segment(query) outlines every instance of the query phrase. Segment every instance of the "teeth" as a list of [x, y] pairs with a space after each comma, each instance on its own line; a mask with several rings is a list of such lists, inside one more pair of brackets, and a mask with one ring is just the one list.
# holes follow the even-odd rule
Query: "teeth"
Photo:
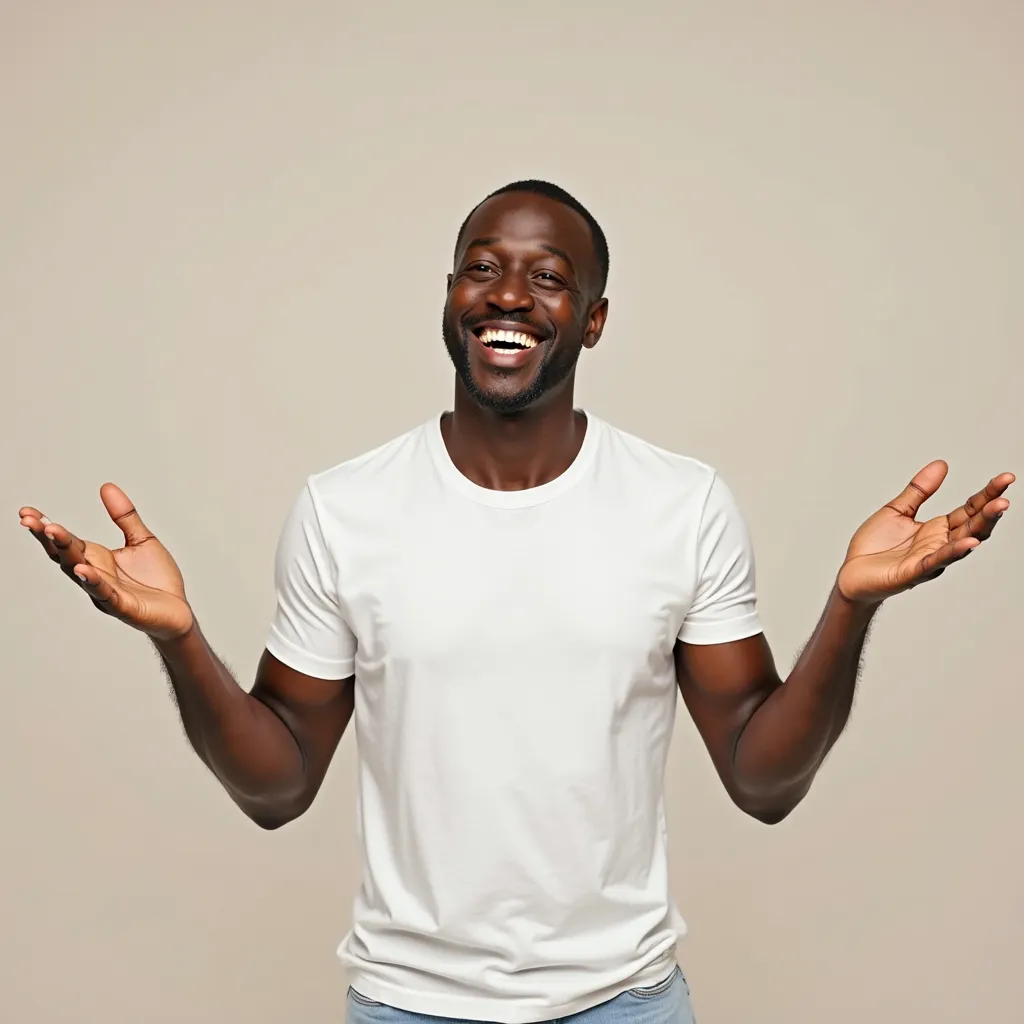
[[523, 348], [533, 348], [538, 344], [538, 340], [531, 335], [516, 331], [490, 329], [486, 329], [480, 333], [481, 342], [486, 345], [492, 345], [496, 343], [513, 344]]

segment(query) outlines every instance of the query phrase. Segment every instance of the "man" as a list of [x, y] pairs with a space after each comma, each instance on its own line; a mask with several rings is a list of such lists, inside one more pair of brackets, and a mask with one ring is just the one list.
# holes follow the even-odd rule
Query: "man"
[[283, 530], [276, 560], [277, 610], [252, 692], [242, 689], [214, 654], [196, 621], [175, 563], [119, 488], [106, 483], [100, 497], [126, 541], [117, 551], [80, 540], [30, 506], [20, 509], [21, 522], [100, 609], [151, 636], [168, 670], [191, 744], [242, 810], [263, 828], [278, 828], [309, 808], [353, 712], [359, 752], [358, 827], [365, 865], [351, 929], [338, 953], [351, 972], [349, 1012], [353, 1020], [421, 1021], [429, 1016], [526, 1024], [579, 1014], [589, 1024], [613, 1020], [688, 1021], [693, 1016], [675, 948], [686, 928], [669, 895], [662, 782], [679, 691], [732, 800], [765, 824], [779, 822], [801, 801], [847, 720], [868, 625], [883, 600], [935, 577], [983, 542], [1010, 504], [1002, 495], [1015, 477], [1004, 472], [953, 512], [919, 523], [914, 516], [947, 474], [944, 462], [930, 463], [855, 533], [817, 628], [783, 686], [758, 620], [752, 551], [743, 520], [724, 482], [705, 464], [652, 447], [573, 407], [574, 373], [581, 351], [596, 346], [607, 318], [608, 245], [597, 222], [576, 200], [554, 185], [528, 180], [498, 190], [474, 209], [459, 232], [443, 317], [443, 337], [456, 370], [455, 409], [363, 456], [309, 478]]

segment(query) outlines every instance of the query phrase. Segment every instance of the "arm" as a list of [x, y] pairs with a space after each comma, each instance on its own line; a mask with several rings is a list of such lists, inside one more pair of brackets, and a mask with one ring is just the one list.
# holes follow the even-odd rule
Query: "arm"
[[675, 651], [677, 677], [684, 702], [707, 747], [717, 771], [731, 798], [743, 811], [768, 824], [780, 821], [806, 796], [815, 775], [844, 728], [852, 706], [863, 646], [874, 609], [849, 602], [836, 588], [831, 595], [816, 629], [785, 684], [779, 677], [769, 645], [763, 634], [731, 643], [709, 645], [677, 644]]
[[944, 463], [932, 463], [918, 474], [904, 492], [872, 516], [855, 534], [818, 626], [784, 684], [780, 678], [763, 634], [728, 643], [676, 643], [675, 659], [680, 691], [729, 795], [741, 809], [765, 823], [776, 823], [788, 815], [807, 793], [819, 768], [844, 728], [851, 709], [863, 647], [871, 621], [885, 599], [936, 577], [986, 539], [1010, 503], [1001, 495], [1015, 478], [1002, 473], [955, 511], [920, 524], [914, 518], [923, 501], [937, 490], [947, 471]]
[[273, 640], [293, 660], [311, 668], [309, 674], [287, 666], [268, 650], [262, 657], [252, 692], [247, 694], [213, 652], [199, 628], [187, 600], [181, 573], [169, 552], [147, 528], [125, 493], [108, 483], [100, 491], [107, 512], [124, 534], [125, 546], [114, 550], [80, 539], [29, 505], [19, 511], [20, 523], [39, 541], [48, 557], [85, 593], [96, 609], [151, 637], [171, 680], [186, 733], [194, 749], [244, 812], [261, 827], [276, 828], [303, 813], [311, 805], [354, 708], [354, 687], [351, 672], [354, 638], [346, 633], [328, 588], [322, 585], [328, 558], [319, 541], [309, 494], [297, 503], [284, 532], [277, 556], [278, 611]]
[[312, 804], [354, 709], [354, 679], [332, 680], [314, 678], [289, 668], [265, 650], [252, 691], [247, 694], [211, 649], [197, 625], [182, 638], [154, 642], [172, 683], [185, 731], [193, 747], [243, 812], [262, 828], [277, 828], [300, 816]]

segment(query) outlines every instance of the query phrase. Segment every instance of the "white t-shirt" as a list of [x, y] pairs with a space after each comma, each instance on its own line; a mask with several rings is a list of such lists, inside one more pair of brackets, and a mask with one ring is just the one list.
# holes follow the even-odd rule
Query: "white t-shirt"
[[437, 418], [375, 450], [310, 478], [283, 529], [276, 562], [277, 610], [266, 646], [280, 661], [309, 676], [356, 679], [355, 724], [359, 760], [357, 825], [364, 865], [351, 928], [337, 952], [363, 996], [406, 1010], [438, 1016], [523, 1024], [565, 1016], [664, 978], [675, 965], [675, 946], [686, 928], [669, 895], [663, 777], [678, 695], [672, 652], [677, 638], [694, 645], [729, 642], [760, 633], [749, 535], [729, 491], [712, 469], [692, 459], [663, 451], [588, 414], [584, 442], [571, 467], [548, 484], [517, 491], [486, 490], [462, 475], [448, 455]]

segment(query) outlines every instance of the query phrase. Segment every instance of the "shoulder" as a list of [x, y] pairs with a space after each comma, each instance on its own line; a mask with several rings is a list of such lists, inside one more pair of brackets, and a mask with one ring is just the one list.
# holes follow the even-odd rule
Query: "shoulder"
[[669, 514], [674, 521], [707, 526], [727, 519], [743, 525], [743, 515], [735, 496], [717, 468], [691, 455], [680, 453], [652, 443], [604, 422], [605, 444], [609, 469], [607, 474], [620, 494], [634, 496], [650, 516]]
[[425, 431], [423, 425], [361, 454], [308, 476], [293, 502], [280, 532], [277, 550], [278, 573], [287, 573], [296, 562], [305, 563], [308, 573], [321, 572], [323, 567], [358, 540], [373, 537], [382, 525], [386, 528], [399, 525], [408, 514], [410, 465], [418, 465], [417, 454]]
[[388, 504], [396, 495], [396, 491], [405, 489], [415, 468], [428, 456], [428, 424], [421, 424], [368, 451], [310, 475], [307, 480], [307, 488], [313, 500], [328, 509], [342, 505], [349, 506], [382, 501]]
[[648, 487], [661, 485], [674, 491], [701, 492], [706, 495], [710, 491], [718, 476], [716, 469], [697, 458], [659, 446], [606, 422], [599, 421], [605, 435], [605, 449], [610, 463], [623, 475], [634, 475], [645, 480]]
[[398, 527], [407, 522], [411, 508], [428, 484], [432, 463], [429, 448], [429, 421], [369, 450], [307, 476], [292, 504], [282, 532], [287, 535], [300, 535], [311, 528], [329, 543], [344, 536], [352, 537], [353, 533], [374, 535], [383, 528]]

